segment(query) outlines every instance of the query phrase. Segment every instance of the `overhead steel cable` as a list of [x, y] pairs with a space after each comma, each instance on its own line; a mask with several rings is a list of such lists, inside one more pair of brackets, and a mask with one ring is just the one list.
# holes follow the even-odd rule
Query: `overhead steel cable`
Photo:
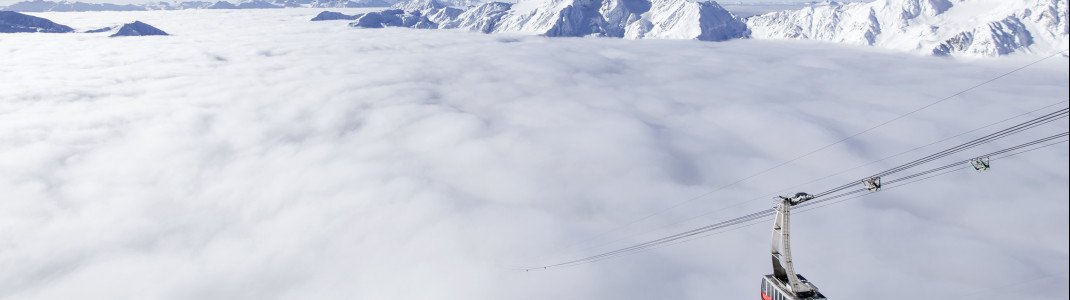
[[[1036, 145], [1043, 144], [1062, 139], [1070, 136], [1070, 132], [1065, 132], [1057, 134], [1000, 150], [977, 156], [978, 157], [990, 157], [1004, 154], [1031, 147]], [[892, 184], [903, 181], [962, 166], [967, 167], [970, 163], [974, 161], [974, 157], [970, 159], [957, 161], [941, 166], [933, 168], [927, 170], [891, 180], [886, 181], [882, 184]], [[852, 194], [860, 192], [868, 191], [868, 189], [862, 188], [860, 189], [830, 197], [825, 197], [821, 199], [809, 201], [798, 206], [800, 208], [815, 205], [824, 202], [832, 200], [846, 194]]]
[[[1029, 111], [998, 121], [944, 138], [936, 141], [894, 154], [885, 157], [829, 174], [819, 178], [800, 183], [784, 189], [765, 197], [757, 198], [750, 200], [751, 201], [766, 198], [785, 193], [806, 185], [818, 182], [864, 167], [868, 166], [909, 153], [950, 140], [968, 134], [1006, 122], [1014, 119], [1041, 111], [1057, 105], [1063, 104], [1068, 102], [1068, 100], [1063, 100], [1058, 102], [1046, 105], [1042, 107]], [[693, 218], [705, 216], [710, 213], [706, 213]], [[730, 206], [723, 209], [732, 208]], [[724, 210], [719, 208], [717, 211]]]
[[[996, 132], [961, 144], [927, 156], [900, 165], [885, 171], [866, 177], [867, 178], [874, 178], [892, 174], [954, 154], [977, 146], [986, 143], [1006, 137], [1029, 129], [1067, 117], [1070, 113], [1070, 109], [1064, 108], [1059, 110], [1010, 127]], [[858, 182], [851, 182], [814, 195], [818, 197], [834, 193], [855, 186]]]
[[[774, 193], [737, 202], [709, 211], [658, 227], [660, 229], [681, 224], [719, 212], [740, 206], [751, 202], [776, 196], [809, 184], [822, 181], [857, 169], [884, 161], [934, 145], [951, 140], [955, 138], [1000, 124], [1008, 121], [1035, 113], [1068, 102], [1067, 100], [1062, 100], [998, 121], [994, 122], [935, 141], [875, 160], [833, 173], [826, 175], [822, 177], [797, 184]], [[578, 251], [585, 251], [595, 249], [622, 242], [639, 235], [643, 235], [651, 233], [658, 229], [653, 229], [638, 234], [620, 237], [609, 241], [582, 248]]]
[[[1000, 160], [1049, 147], [1064, 143], [1070, 142], [1067, 138], [1052, 142], [1031, 148], [1019, 151], [1008, 153], [996, 154], [992, 155], [991, 161]], [[971, 168], [971, 166], [967, 165], [958, 164], [953, 168], [945, 168], [941, 167], [944, 171], [917, 179], [889, 187], [883, 190], [898, 188], [906, 185], [936, 177], [961, 170]], [[820, 205], [808, 204], [806, 209], [799, 210], [796, 214], [810, 211], [816, 209], [839, 203], [866, 195], [866, 194], [849, 198]], [[907, 179], [890, 180], [888, 184], [894, 184]], [[930, 174], [934, 172], [927, 171], [922, 173]], [[827, 202], [823, 200], [814, 202], [814, 203]], [[1066, 137], [1067, 133], [1063, 133], [1062, 136]], [[911, 176], [911, 178], [921, 176], [921, 174], [917, 176]], [[1016, 147], [1020, 149], [1022, 147]]]
[[732, 219], [690, 230], [654, 240], [600, 254], [579, 259], [558, 263], [536, 268], [527, 268], [524, 270], [544, 269], [581, 263], [606, 257], [619, 255], [624, 253], [638, 250], [658, 244], [668, 242], [714, 230], [765, 217], [772, 215], [776, 211], [773, 209], [768, 209], [756, 212]]
[[[661, 245], [704, 234], [721, 229], [730, 228], [734, 226], [769, 217], [775, 213], [775, 209], [766, 209], [728, 220], [686, 231], [626, 247], [590, 256], [534, 268], [524, 268], [525, 271], [558, 267], [587, 263], [607, 258], [644, 250]], [[1070, 132], [1061, 133], [985, 154], [977, 157], [989, 157], [1008, 153], [1061, 139], [1070, 136]], [[969, 164], [973, 159], [955, 162], [885, 182], [885, 184], [891, 184], [947, 170], [965, 164]], [[815, 196], [814, 199], [799, 205], [799, 209], [841, 198], [863, 193], [869, 191], [866, 187], [829, 196], [827, 193], [821, 196]]]
[[[865, 178], [871, 178], [889, 175], [951, 155], [992, 141], [1016, 134], [1020, 132], [1070, 116], [1070, 108], [1063, 108], [1034, 118], [1011, 126], [985, 136], [977, 138], [910, 162], [905, 163], [874, 175]], [[853, 181], [820, 193], [813, 194], [816, 197], [821, 197], [841, 191], [858, 185], [859, 181]], [[607, 245], [621, 241], [623, 238], [597, 245], [599, 247]], [[753, 201], [752, 199], [741, 203]]]
[[1042, 125], [1067, 117], [1070, 113], [1070, 109], [1065, 108], [1023, 123], [1018, 125], [963, 144], [957, 147], [943, 151], [901, 166], [895, 169], [886, 171], [874, 176], [881, 176], [890, 174], [937, 159], [944, 157], [950, 154], [958, 152], [1005, 137]]
[[1070, 50], [1069, 49], [1059, 51], [1038, 59], [962, 90], [924, 105], [880, 123], [842, 138], [836, 141], [817, 148], [788, 160], [784, 161], [755, 173], [727, 184], [718, 186], [712, 190], [684, 200], [669, 205], [652, 213], [633, 220], [598, 234], [584, 241], [559, 248], [552, 252], [556, 253], [600, 239], [614, 232], [649, 219], [715, 193], [722, 190], [739, 184], [820, 152], [849, 140], [905, 118], [909, 116], [993, 82], [1025, 69]]
[[[977, 157], [988, 157], [1000, 155], [1037, 145], [1046, 143], [1070, 136], [1070, 132], [1064, 132], [1062, 133], [1039, 139], [997, 151], [984, 154]], [[885, 182], [887, 183], [893, 183], [925, 175], [954, 167], [956, 166], [967, 165], [974, 161], [972, 157], [971, 159], [954, 162], [949, 164], [922, 172], [913, 174]]]
[[[689, 238], [645, 249], [643, 250], [650, 250], [688, 242], [693, 240], [757, 225], [766, 223], [773, 219], [767, 218], [755, 220], [750, 223], [719, 231], [707, 233]], [[895, 184], [882, 190], [889, 190], [898, 188], [948, 174], [965, 169], [971, 168], [971, 166], [967, 165], [945, 170], [931, 174], [934, 172], [924, 172], [929, 175], [901, 183], [899, 179], [893, 180], [890, 184]], [[1049, 147], [1064, 143], [1070, 142], [1067, 138], [1061, 140], [1047, 143], [1042, 145], [1019, 151], [997, 155], [993, 155], [992, 161], [1000, 160]], [[820, 205], [808, 205], [804, 208], [792, 212], [793, 215], [801, 214], [832, 205], [863, 197], [874, 193], [853, 193], [854, 196], [840, 199]], [[836, 200], [827, 198], [824, 200]]]
[[[958, 152], [1004, 137], [1065, 117], [1070, 109], [1065, 108], [1010, 127], [988, 135], [925, 157], [891, 169], [878, 174], [888, 175], [900, 171]], [[602, 256], [611, 256], [660, 244], [666, 241], [671, 241], [738, 224], [738, 222], [745, 222], [752, 220], [746, 217], [765, 212], [763, 216], [758, 214], [757, 218], [768, 216], [772, 214], [772, 209], [769, 210], [726, 221], [640, 244], [620, 249], [579, 260], [560, 263], [549, 267], [579, 263], [585, 260], [598, 259]], [[815, 195], [815, 198], [824, 197], [821, 201], [810, 201], [814, 203], [826, 201], [867, 191], [867, 189], [862, 188], [835, 196], [826, 196], [857, 185], [858, 181], [853, 181], [849, 184]], [[1019, 148], [1009, 147], [1009, 151], [1032, 145], [1028, 143], [1019, 146]], [[1041, 140], [1041, 143], [1049, 140]]]
[[[772, 220], [772, 215], [763, 218], [759, 218], [746, 222], [741, 223], [737, 226], [718, 231], [713, 231], [683, 239], [650, 247], [635, 251], [635, 252], [646, 251], [670, 246], [688, 242], [694, 240], [745, 228], [766, 223]], [[874, 193], [860, 193], [866, 190], [861, 190], [850, 193], [851, 197], [843, 198], [836, 201], [832, 201], [821, 205], [807, 205], [792, 213], [796, 215], [809, 212], [818, 209], [873, 194]], [[970, 166], [958, 166], [960, 167], [945, 170], [934, 174], [931, 172], [925, 172], [928, 176], [893, 185], [882, 190], [889, 190], [903, 187], [912, 184], [927, 180], [964, 169], [970, 168]], [[1007, 153], [1001, 156], [991, 158], [993, 161], [1007, 158], [1064, 143], [1070, 142], [1070, 140], [1063, 139], [1063, 140], [1049, 143], [1028, 149], [1011, 153]], [[611, 258], [613, 257], [605, 257], [589, 261], [584, 263], [592, 263]], [[824, 201], [834, 200], [850, 195], [839, 195], [834, 198], [825, 198]], [[901, 181], [897, 179], [894, 183]]]

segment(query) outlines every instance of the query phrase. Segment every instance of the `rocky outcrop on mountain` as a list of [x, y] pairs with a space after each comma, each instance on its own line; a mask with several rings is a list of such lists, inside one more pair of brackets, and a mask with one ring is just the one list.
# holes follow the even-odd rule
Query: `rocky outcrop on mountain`
[[747, 37], [749, 32], [744, 23], [726, 10], [714, 2], [664, 1], [654, 1], [651, 10], [637, 20], [628, 24], [625, 28], [624, 37], [634, 39], [646, 38], [667, 39], [694, 39], [708, 41], [720, 41]]
[[380, 12], [371, 12], [355, 16], [355, 21], [348, 24], [352, 27], [367, 28], [400, 27], [404, 27], [422, 29], [433, 29], [438, 28], [438, 24], [430, 20], [419, 11], [411, 11], [407, 12], [400, 9], [393, 9]]
[[394, 4], [391, 8], [402, 10], [410, 13], [417, 12], [431, 21], [437, 24], [443, 24], [451, 22], [460, 16], [465, 10], [453, 7], [435, 0], [411, 0]]
[[[529, 0], [514, 4], [499, 2], [490, 2], [464, 10], [452, 7], [435, 0], [410, 0], [392, 6], [408, 14], [424, 16], [436, 26], [427, 28], [460, 29], [489, 33], [525, 33], [549, 36], [596, 36], [641, 39], [648, 38], [671, 39], [690, 39], [718, 41], [748, 37], [748, 32], [745, 23], [714, 2], [710, 1], [693, 2], [688, 0]], [[374, 27], [377, 22], [369, 21], [369, 26], [354, 21], [355, 27]], [[328, 14], [322, 18], [335, 18], [343, 16]], [[368, 18], [382, 18], [380, 15]], [[399, 15], [392, 12], [387, 15]]]
[[324, 11], [319, 14], [311, 19], [311, 21], [318, 21], [339, 20], [355, 20], [361, 15], [349, 15], [338, 12], [328, 11]]
[[167, 33], [155, 27], [140, 21], [134, 21], [134, 22], [121, 25], [109, 37], [132, 36], [143, 36], [164, 35], [168, 35]]
[[966, 53], [984, 56], [994, 56], [1010, 54], [1017, 50], [1026, 48], [1034, 43], [1032, 35], [1020, 19], [1014, 16], [1010, 16], [1002, 20], [988, 23], [982, 26], [964, 31], [943, 41], [932, 49], [932, 55], [948, 55]]
[[809, 39], [851, 44], [870, 45], [876, 42], [876, 38], [881, 32], [881, 25], [873, 9], [865, 5], [857, 3], [845, 4], [831, 3], [826, 5], [815, 5], [795, 11], [781, 11], [753, 17], [747, 19], [747, 24], [751, 32], [752, 37], [763, 38]]
[[606, 26], [604, 19], [599, 12], [601, 1], [597, 0], [550, 0], [546, 1], [529, 0], [519, 2], [501, 19], [494, 31], [499, 32], [511, 32], [535, 34], [550, 36], [577, 36], [602, 35]]
[[311, 21], [342, 20], [355, 20], [349, 24], [351, 27], [366, 28], [403, 27], [426, 29], [433, 29], [444, 28], [443, 24], [455, 23], [464, 10], [446, 5], [435, 0], [414, 0], [395, 4], [391, 9], [354, 15], [348, 15], [336, 12], [325, 11], [314, 17]]
[[209, 9], [237, 9], [237, 6], [229, 2], [223, 1], [218, 1], [204, 8]]
[[134, 22], [84, 31], [84, 33], [108, 33], [108, 37], [133, 36], [170, 35], [165, 32], [148, 24], [138, 21], [134, 21]]
[[[484, 9], [477, 14], [486, 14], [484, 25], [474, 27], [482, 32], [503, 32], [536, 34], [548, 36], [597, 36], [639, 39], [648, 38], [691, 39], [717, 41], [747, 37], [748, 31], [745, 24], [715, 2], [709, 1], [665, 0], [526, 0], [510, 6], [502, 4], [488, 8], [486, 4], [475, 9]], [[476, 24], [470, 20], [465, 20], [464, 24]]]
[[0, 33], [65, 33], [75, 31], [70, 27], [55, 23], [47, 19], [11, 11], [0, 11]]
[[502, 18], [509, 12], [512, 4], [501, 2], [489, 2], [469, 9], [460, 14], [457, 18], [443, 24], [441, 28], [454, 28], [472, 31], [487, 33], [493, 32]]

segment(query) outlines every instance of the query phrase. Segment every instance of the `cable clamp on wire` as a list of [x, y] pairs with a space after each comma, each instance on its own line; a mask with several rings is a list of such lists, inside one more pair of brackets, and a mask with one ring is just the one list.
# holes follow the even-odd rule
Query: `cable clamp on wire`
[[878, 177], [873, 177], [865, 179], [862, 182], [867, 190], [871, 191], [872, 192], [878, 191], [882, 188], [881, 177], [877, 176]]
[[778, 196], [778, 204], [783, 201], [787, 201], [791, 206], [797, 205], [815, 198], [815, 196], [808, 194], [804, 192], [800, 192], [791, 197]]
[[971, 160], [971, 165], [978, 171], [985, 171], [989, 169], [990, 167], [990, 158], [986, 156], [982, 157], [978, 157]]

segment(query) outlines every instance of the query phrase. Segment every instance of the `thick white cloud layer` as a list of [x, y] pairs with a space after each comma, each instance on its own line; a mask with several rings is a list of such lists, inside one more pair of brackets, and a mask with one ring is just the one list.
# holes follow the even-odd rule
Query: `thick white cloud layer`
[[[764, 198], [673, 226], [665, 225], [1067, 99], [1067, 60], [1057, 57], [795, 163], [609, 235], [605, 240], [624, 240], [593, 249], [563, 248], [852, 134], [1026, 63], [1022, 58], [964, 61], [803, 42], [753, 41], [723, 42], [549, 38], [403, 29], [361, 30], [336, 22], [307, 22], [317, 10], [278, 10], [63, 13], [37, 14], [83, 30], [138, 19], [173, 34], [167, 37], [112, 38], [89, 34], [0, 34], [0, 299], [744, 299], [757, 297], [760, 276], [769, 272], [767, 224], [599, 263], [542, 272], [518, 272], [515, 267], [553, 263], [769, 207]], [[990, 173], [962, 172], [798, 215], [794, 229], [797, 267], [835, 299], [944, 299], [970, 295], [991, 299], [1066, 299], [1068, 287], [1068, 151], [1063, 145], [996, 162]], [[930, 148], [799, 189], [814, 192], [938, 149]], [[1067, 129], [1065, 120], [972, 152], [977, 153]]]

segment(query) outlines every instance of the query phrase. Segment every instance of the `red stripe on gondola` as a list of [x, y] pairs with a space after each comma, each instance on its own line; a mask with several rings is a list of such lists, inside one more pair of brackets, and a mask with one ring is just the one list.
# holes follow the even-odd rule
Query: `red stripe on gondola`
[[764, 292], [761, 292], [761, 296], [763, 300], [772, 300], [772, 298]]

